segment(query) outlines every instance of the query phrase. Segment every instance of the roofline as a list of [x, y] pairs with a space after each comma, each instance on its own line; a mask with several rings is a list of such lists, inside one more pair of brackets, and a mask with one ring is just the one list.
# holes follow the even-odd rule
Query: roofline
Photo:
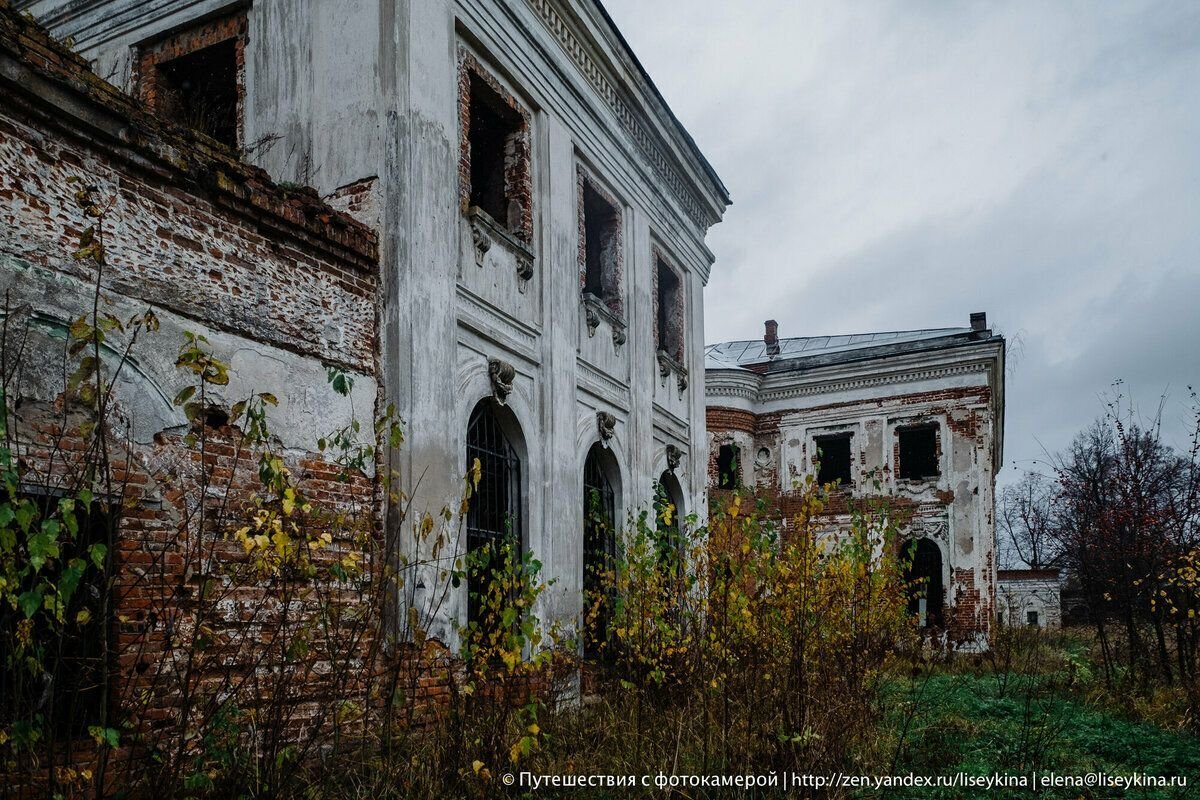
[[[787, 380], [788, 373], [805, 375], [805, 379], [815, 376], [820, 380], [821, 371], [842, 368], [873, 369], [870, 362], [883, 366], [894, 359], [917, 359], [924, 355], [959, 353], [958, 358], [966, 358], [971, 349], [987, 347], [990, 352], [978, 354], [987, 362], [987, 384], [991, 389], [991, 400], [995, 432], [991, 454], [994, 474], [998, 474], [1004, 465], [1005, 414], [1006, 408], [1006, 359], [1007, 343], [1003, 336], [990, 334], [985, 338], [969, 338], [965, 340], [946, 341], [947, 337], [939, 337], [937, 346], [887, 350], [883, 347], [867, 348], [854, 352], [853, 358], [813, 360], [806, 363], [798, 363], [792, 368], [758, 371], [740, 365], [706, 367], [706, 405], [711, 405], [714, 399], [708, 396], [711, 376], [721, 381], [730, 390], [729, 394], [749, 398], [767, 390], [763, 383], [768, 380]], [[912, 365], [902, 363], [900, 369], [909, 370]], [[911, 344], [924, 344], [931, 340], [919, 340]], [[803, 362], [802, 358], [786, 361]]]
[[798, 355], [790, 357], [752, 361], [737, 365], [738, 369], [756, 372], [752, 367], [766, 364], [772, 366], [762, 374], [774, 375], [788, 371], [862, 362], [902, 355], [978, 346], [990, 343], [1004, 343], [1001, 335], [989, 335], [985, 337], [977, 337], [969, 330], [934, 338], [914, 340], [905, 342], [887, 342], [865, 347], [806, 356]]
[[639, 72], [641, 77], [664, 110], [693, 156], [713, 183], [720, 198], [726, 206], [732, 205], [728, 189], [686, 128], [678, 118], [604, 6], [601, 0], [592, 0], [593, 5], [607, 25], [609, 29]]
[[[791, 341], [824, 338], [835, 338], [843, 336], [897, 334], [909, 334], [925, 332], [952, 332], [945, 335], [953, 335], [953, 333], [967, 333], [971, 328], [950, 326], [942, 328], [912, 329], [834, 334], [821, 334], [809, 336], [783, 337], [779, 339], [780, 343]], [[706, 344], [705, 349], [727, 345], [762, 342], [761, 338], [754, 339], [730, 340]]]

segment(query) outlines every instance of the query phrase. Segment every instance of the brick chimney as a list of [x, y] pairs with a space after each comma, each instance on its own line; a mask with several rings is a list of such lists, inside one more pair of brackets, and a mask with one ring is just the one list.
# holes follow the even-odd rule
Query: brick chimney
[[970, 314], [970, 326], [972, 331], [973, 337], [981, 337], [987, 330], [987, 323], [986, 312], [974, 312]]
[[774, 319], [765, 321], [764, 325], [765, 329], [763, 340], [766, 347], [766, 351], [768, 355], [773, 356], [778, 355], [780, 350], [778, 342], [778, 324]]

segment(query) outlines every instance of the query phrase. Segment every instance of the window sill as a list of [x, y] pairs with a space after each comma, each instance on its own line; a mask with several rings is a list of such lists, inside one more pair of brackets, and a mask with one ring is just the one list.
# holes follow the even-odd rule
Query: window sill
[[581, 296], [589, 337], [593, 337], [601, 320], [606, 321], [611, 329], [614, 345], [618, 347], [626, 342], [626, 322], [612, 311], [602, 299], [592, 293], [584, 292]]
[[937, 488], [941, 479], [941, 475], [919, 478], [896, 478], [896, 486], [899, 488], [905, 488], [913, 490], [921, 490], [929, 488]]
[[516, 260], [520, 291], [524, 292], [526, 284], [533, 276], [534, 254], [528, 247], [481, 208], [477, 206], [471, 206], [467, 209], [466, 216], [471, 228], [472, 239], [474, 246], [477, 266], [484, 267], [486, 254], [497, 241], [512, 253]]
[[665, 350], [657, 350], [657, 358], [660, 376], [665, 386], [667, 380], [673, 372], [676, 376], [678, 388], [681, 393], [688, 387], [688, 374], [687, 369], [674, 358]]

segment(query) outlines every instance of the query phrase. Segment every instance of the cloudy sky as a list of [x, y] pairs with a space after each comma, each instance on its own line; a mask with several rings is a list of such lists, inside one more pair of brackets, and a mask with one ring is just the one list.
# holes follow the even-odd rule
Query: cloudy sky
[[1119, 378], [1142, 411], [1152, 412], [1166, 390], [1165, 428], [1179, 438], [1187, 412], [1187, 385], [1200, 383], [1200, 2], [921, 2], [778, 0], [605, 0], [605, 5], [675, 111], [726, 182], [735, 203], [708, 238], [718, 260], [706, 293], [707, 342], [758, 337], [768, 316], [779, 320], [781, 335], [813, 335], [965, 325], [970, 311], [982, 310], [1010, 343], [1005, 478], [1067, 443], [1076, 430], [1103, 411], [1102, 397]]

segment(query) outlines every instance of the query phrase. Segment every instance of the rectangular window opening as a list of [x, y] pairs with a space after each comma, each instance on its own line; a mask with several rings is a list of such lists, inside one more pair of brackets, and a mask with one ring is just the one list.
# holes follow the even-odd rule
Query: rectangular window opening
[[818, 452], [819, 467], [818, 482], [823, 485], [831, 483], [841, 486], [852, 484], [851, 459], [851, 433], [816, 437], [815, 441]]
[[470, 153], [470, 204], [483, 210], [495, 221], [511, 230], [516, 230], [521, 226], [522, 208], [506, 178], [513, 161], [517, 156], [516, 140], [521, 131], [522, 121], [521, 115], [508, 106], [495, 90], [480, 77], [472, 73], [470, 78], [469, 119], [468, 137]]
[[236, 56], [236, 46], [234, 40], [228, 40], [159, 64], [162, 111], [167, 118], [205, 134], [232, 148], [237, 148], [237, 118], [238, 96]]
[[898, 477], [907, 480], [924, 480], [938, 477], [940, 473], [938, 453], [937, 428], [931, 425], [920, 426], [898, 430], [899, 444]]
[[609, 307], [618, 310], [619, 302], [619, 279], [620, 211], [593, 187], [590, 182], [585, 180], [583, 191], [584, 240], [585, 244], [585, 269], [584, 292], [591, 294], [605, 302]]
[[683, 314], [681, 281], [676, 273], [660, 258], [657, 265], [657, 350], [666, 352], [671, 358], [681, 362], [683, 358]]
[[1039, 624], [1039, 615], [1037, 611], [1027, 611], [1027, 621], [1028, 625], [1037, 627]]

